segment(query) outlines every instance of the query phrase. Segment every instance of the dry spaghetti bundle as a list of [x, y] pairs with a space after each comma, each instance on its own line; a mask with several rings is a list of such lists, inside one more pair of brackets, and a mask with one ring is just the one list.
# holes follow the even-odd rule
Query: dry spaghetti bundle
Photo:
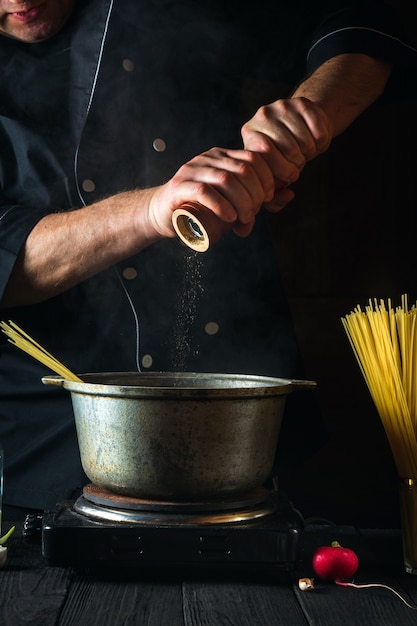
[[394, 309], [389, 299], [387, 307], [382, 299], [379, 303], [370, 301], [364, 311], [358, 306], [342, 320], [345, 329], [367, 385], [384, 427], [400, 477], [417, 479], [417, 402], [416, 387], [417, 365], [417, 333], [416, 326], [417, 310], [415, 305], [409, 310], [406, 296], [402, 295], [401, 306]]
[[8, 341], [40, 362], [53, 371], [67, 380], [78, 382], [83, 381], [48, 352], [38, 343], [33, 339], [14, 322], [10, 321], [8, 323], [4, 322], [0, 322], [0, 328], [4, 334], [8, 337]]

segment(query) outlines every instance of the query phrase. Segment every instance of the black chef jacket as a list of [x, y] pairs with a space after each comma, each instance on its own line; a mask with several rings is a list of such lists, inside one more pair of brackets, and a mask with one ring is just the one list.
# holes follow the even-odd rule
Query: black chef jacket
[[[334, 54], [351, 51], [376, 53], [386, 57], [410, 56], [410, 49], [391, 33], [375, 11], [366, 12], [361, 2], [361, 19], [351, 10], [337, 11], [321, 23], [317, 16], [343, 3], [295, 3], [291, 10], [281, 2], [259, 2], [250, 11], [235, 1], [87, 0], [79, 1], [68, 25], [51, 40], [36, 45], [0, 38], [0, 297], [29, 230], [47, 213], [70, 210], [126, 189], [156, 185], [166, 181], [185, 160], [215, 145], [239, 147], [245, 85], [266, 82], [276, 86], [276, 97], [282, 96], [308, 72]], [[230, 233], [203, 256], [190, 251], [175, 239], [159, 242], [133, 257], [58, 296], [34, 306], [3, 310], [1, 318], [14, 320], [76, 373], [137, 370], [241, 372], [298, 378], [302, 374], [293, 329], [263, 220], [259, 215], [253, 235], [243, 240]], [[16, 506], [48, 508], [72, 489], [86, 482], [80, 463], [69, 393], [42, 385], [41, 376], [51, 372], [3, 340], [0, 344], [0, 439], [5, 451], [5, 503]], [[307, 407], [310, 402], [303, 393], [289, 403], [281, 439], [280, 465], [304, 455], [321, 438], [321, 432]]]

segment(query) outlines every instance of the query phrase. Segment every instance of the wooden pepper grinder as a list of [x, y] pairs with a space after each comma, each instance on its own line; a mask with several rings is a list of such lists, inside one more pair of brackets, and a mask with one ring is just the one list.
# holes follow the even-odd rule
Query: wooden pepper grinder
[[233, 223], [224, 222], [220, 219], [211, 211], [199, 203], [190, 202], [184, 204], [173, 212], [172, 219], [173, 225], [176, 232], [181, 241], [190, 248], [198, 252], [205, 252], [219, 240], [221, 236], [232, 229]]

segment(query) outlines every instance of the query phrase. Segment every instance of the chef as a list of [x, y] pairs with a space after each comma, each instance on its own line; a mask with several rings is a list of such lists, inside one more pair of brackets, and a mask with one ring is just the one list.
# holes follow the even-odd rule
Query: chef
[[[181, 0], [0, 0], [0, 291], [1, 319], [12, 319], [74, 372], [138, 371], [206, 371], [254, 373], [286, 377], [302, 377], [295, 337], [263, 216], [264, 209], [277, 212], [293, 198], [291, 187], [309, 160], [326, 150], [332, 140], [384, 92], [393, 62], [412, 63], [414, 52], [402, 39], [394, 20], [371, 2], [286, 3], [262, 1], [247, 9], [237, 2]], [[42, 385], [40, 377], [51, 372], [2, 339], [0, 345], [0, 437], [5, 453], [5, 504], [23, 510], [48, 508], [87, 481], [81, 467], [69, 393]], [[175, 236], [170, 214], [185, 201], [198, 201], [235, 227], [204, 255], [188, 250]], [[306, 399], [295, 399], [289, 402], [278, 455], [281, 463], [296, 462], [323, 437]], [[268, 84], [272, 98], [265, 101], [262, 86]]]

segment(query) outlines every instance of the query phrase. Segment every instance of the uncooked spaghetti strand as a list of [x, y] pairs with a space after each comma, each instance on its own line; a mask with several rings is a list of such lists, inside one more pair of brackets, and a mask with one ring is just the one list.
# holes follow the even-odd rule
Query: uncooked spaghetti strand
[[416, 341], [415, 328], [416, 321], [415, 316], [415, 308], [409, 311], [406, 296], [402, 296], [402, 307], [398, 307], [396, 311], [396, 318], [401, 345], [402, 363], [402, 374], [403, 382], [414, 430], [416, 427], [416, 418], [415, 383], [416, 367], [415, 363], [416, 357], [416, 348], [415, 343]]
[[409, 399], [410, 409], [410, 413], [413, 425], [414, 430], [417, 435], [417, 396], [416, 392], [417, 360], [416, 362], [417, 354], [417, 327], [416, 329], [417, 321], [415, 316], [413, 320], [412, 337], [413, 338], [410, 359], [410, 366], [409, 387], [410, 401]]
[[402, 351], [403, 359], [403, 375], [404, 387], [407, 399], [408, 406], [411, 408], [411, 398], [412, 394], [410, 385], [412, 377], [411, 363], [412, 339], [412, 327], [411, 320], [407, 312], [401, 311], [400, 315], [402, 322], [404, 337], [404, 346]]
[[9, 320], [9, 325], [5, 322], [0, 322], [0, 327], [3, 333], [8, 337], [8, 341], [37, 360], [56, 373], [66, 379], [71, 381], [82, 382], [82, 380], [61, 363], [13, 322]]
[[410, 355], [411, 365], [411, 371], [409, 383], [410, 387], [410, 394], [411, 398], [410, 403], [410, 411], [414, 429], [417, 434], [417, 395], [416, 391], [417, 373], [417, 330], [416, 332], [417, 317], [415, 308], [412, 312], [412, 318], [413, 322], [412, 331], [411, 356]]
[[416, 377], [417, 373], [416, 362], [417, 347], [416, 343], [417, 339], [416, 332], [416, 311], [414, 310], [407, 313], [407, 317], [408, 323], [407, 322], [409, 341], [407, 355], [407, 376], [406, 380], [407, 392], [407, 398], [410, 409], [410, 413], [414, 429], [417, 433], [417, 417], [416, 394]]
[[395, 353], [393, 349], [390, 331], [390, 327], [388, 313], [385, 309], [383, 310], [375, 305], [375, 310], [368, 306], [366, 310], [367, 318], [370, 328], [370, 333], [373, 338], [374, 351], [377, 355], [379, 366], [381, 368], [387, 369], [391, 372], [396, 365]]
[[407, 398], [409, 398], [408, 389], [409, 365], [410, 336], [409, 331], [409, 319], [407, 309], [407, 302], [402, 298], [402, 307], [397, 307], [395, 315], [400, 347], [401, 359], [401, 370], [403, 383]]
[[401, 354], [399, 340], [398, 335], [397, 320], [396, 316], [395, 311], [391, 306], [390, 308], [389, 315], [390, 333], [393, 350], [396, 363], [399, 368], [401, 367]]

